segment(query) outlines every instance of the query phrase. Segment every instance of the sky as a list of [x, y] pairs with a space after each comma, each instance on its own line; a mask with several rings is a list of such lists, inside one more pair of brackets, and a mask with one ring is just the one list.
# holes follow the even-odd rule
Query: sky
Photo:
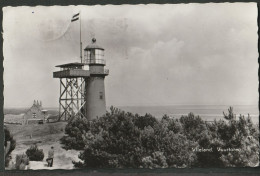
[[126, 5], [68, 6], [3, 7], [3, 21], [4, 83], [4, 107], [30, 107], [34, 100], [41, 100], [44, 107], [58, 107], [59, 89], [59, 80], [52, 77], [53, 72], [57, 70], [56, 65], [73, 62], [80, 62], [79, 55], [79, 21], [71, 23], [72, 14], [81, 13], [81, 24], [83, 48], [91, 43], [91, 39], [95, 37], [98, 45], [102, 46], [105, 50], [106, 68], [111, 71], [105, 80], [106, 102], [108, 106], [153, 106], [176, 105], [258, 105], [258, 88], [257, 7], [257, 3], [208, 3], [204, 4]]

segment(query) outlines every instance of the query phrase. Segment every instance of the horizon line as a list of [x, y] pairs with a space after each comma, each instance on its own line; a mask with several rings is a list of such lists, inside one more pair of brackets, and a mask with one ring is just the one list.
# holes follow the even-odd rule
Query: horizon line
[[[260, 106], [257, 104], [231, 104], [233, 105], [227, 104], [171, 104], [167, 105], [110, 105], [105, 107], [112, 107], [110, 106], [119, 107], [146, 107], [165, 106]], [[32, 106], [6, 106], [8, 107], [3, 107], [3, 109], [14, 108], [29, 108]], [[48, 106], [43, 108], [43, 109], [47, 109], [49, 108], [53, 109], [57, 109], [60, 107]]]

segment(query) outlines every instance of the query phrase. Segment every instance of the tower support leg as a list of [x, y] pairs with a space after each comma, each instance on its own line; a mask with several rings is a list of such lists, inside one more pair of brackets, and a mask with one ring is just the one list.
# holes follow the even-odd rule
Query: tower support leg
[[83, 107], [84, 109], [85, 101], [85, 97], [84, 90], [85, 80], [80, 77], [76, 78], [61, 78], [60, 81], [60, 88], [59, 107], [59, 117], [58, 121], [64, 120], [65, 121], [73, 119], [75, 116], [80, 117], [85, 117]]

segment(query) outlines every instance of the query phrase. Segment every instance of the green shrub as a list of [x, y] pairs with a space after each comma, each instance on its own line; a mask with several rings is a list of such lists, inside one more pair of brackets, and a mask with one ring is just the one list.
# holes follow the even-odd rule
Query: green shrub
[[14, 150], [16, 145], [16, 141], [13, 138], [13, 137], [10, 132], [6, 127], [4, 127], [5, 141], [4, 140], [5, 154], [5, 167], [8, 167], [10, 159], [9, 155], [10, 155], [13, 150]]
[[[237, 120], [233, 113], [233, 109], [230, 108], [228, 114], [224, 114], [225, 121], [219, 120], [212, 123], [207, 123], [199, 117], [191, 113], [187, 116], [183, 116], [179, 119], [170, 118], [166, 115], [159, 121], [149, 113], [143, 116], [122, 111], [111, 106], [110, 111], [103, 116], [91, 121], [85, 119], [77, 118], [68, 123], [65, 129], [66, 136], [61, 139], [65, 149], [71, 149], [82, 150], [78, 156], [83, 162], [73, 162], [74, 166], [80, 168], [158, 168], [175, 167], [179, 168], [188, 167], [226, 167], [230, 166], [234, 167], [253, 166], [258, 163], [259, 143], [258, 137], [260, 132], [251, 122], [250, 117], [246, 118], [241, 115]], [[240, 152], [221, 152], [217, 150], [219, 148], [239, 148]], [[212, 149], [212, 152], [195, 152], [195, 148]]]
[[71, 121], [66, 125], [65, 130], [65, 132], [66, 136], [63, 136], [60, 140], [63, 145], [62, 147], [67, 150], [72, 149], [79, 150], [83, 150], [85, 146], [84, 139], [84, 135], [90, 128], [90, 124], [86, 119], [78, 118], [73, 118], [75, 119]]
[[168, 167], [168, 165], [166, 161], [166, 157], [164, 156], [163, 152], [155, 151], [157, 152], [153, 152], [151, 156], [149, 156], [142, 158], [142, 163], [143, 163], [141, 167], [144, 168], [164, 168]]
[[134, 119], [135, 126], [136, 126], [141, 129], [143, 129], [148, 126], [154, 127], [153, 126], [157, 123], [157, 119], [150, 114], [147, 114], [147, 113], [143, 116], [136, 115], [135, 117], [135, 121]]
[[[83, 139], [84, 149], [80, 154], [79, 157], [83, 162], [74, 162], [74, 167], [97, 168], [153, 168], [180, 167], [189, 166], [196, 157], [191, 151], [192, 147], [196, 144], [193, 142], [189, 142], [186, 137], [181, 134], [175, 134], [173, 131], [169, 130], [166, 124], [157, 120], [152, 116], [148, 114], [144, 116], [134, 115], [132, 113], [128, 113], [112, 107], [111, 112], [107, 112], [104, 116], [92, 121], [90, 126], [88, 121], [77, 119], [69, 124], [68, 124], [66, 128], [70, 133], [67, 137], [67, 142], [63, 145], [70, 147], [72, 143], [76, 143], [71, 139]], [[181, 128], [176, 124], [176, 129]], [[75, 126], [76, 123], [79, 126]]]
[[28, 149], [27, 149], [26, 153], [30, 160], [31, 161], [42, 161], [44, 157], [44, 154], [42, 149], [38, 149], [37, 145], [33, 145]]
[[26, 165], [29, 165], [29, 159], [27, 155], [26, 154], [22, 154], [20, 155], [16, 155], [16, 158], [15, 169], [20, 170], [25, 170]]
[[226, 125], [224, 125], [227, 128], [223, 132], [223, 125], [218, 125], [221, 123], [216, 123], [219, 128], [220, 138], [223, 142], [223, 148], [239, 149], [239, 151], [231, 152], [221, 152], [221, 159], [225, 166], [230, 167], [251, 167], [255, 166], [259, 161], [259, 130], [257, 130], [253, 124], [249, 115], [246, 117], [240, 114], [238, 118], [234, 115], [233, 108], [230, 107], [227, 114], [223, 113], [224, 117], [227, 121]]

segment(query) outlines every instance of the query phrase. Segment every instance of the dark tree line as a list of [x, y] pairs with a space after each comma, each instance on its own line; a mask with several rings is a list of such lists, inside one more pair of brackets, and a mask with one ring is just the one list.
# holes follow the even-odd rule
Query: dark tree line
[[[259, 149], [259, 131], [257, 125], [253, 124], [249, 116], [245, 117], [241, 115], [237, 118], [230, 107], [227, 114], [223, 114], [224, 120], [216, 120], [212, 123], [208, 123], [191, 113], [178, 119], [172, 118], [165, 115], [159, 120], [149, 114], [142, 116], [122, 111], [111, 106], [110, 111], [103, 116], [92, 121], [87, 121], [86, 119], [76, 118], [67, 125], [65, 129], [66, 136], [61, 139], [64, 149], [70, 149], [81, 150], [79, 157], [82, 161], [80, 162], [73, 162], [75, 167], [82, 168], [162, 168], [175, 167], [179, 168], [188, 167], [235, 167], [254, 166], [258, 163]], [[205, 149], [209, 151], [198, 151]]]

